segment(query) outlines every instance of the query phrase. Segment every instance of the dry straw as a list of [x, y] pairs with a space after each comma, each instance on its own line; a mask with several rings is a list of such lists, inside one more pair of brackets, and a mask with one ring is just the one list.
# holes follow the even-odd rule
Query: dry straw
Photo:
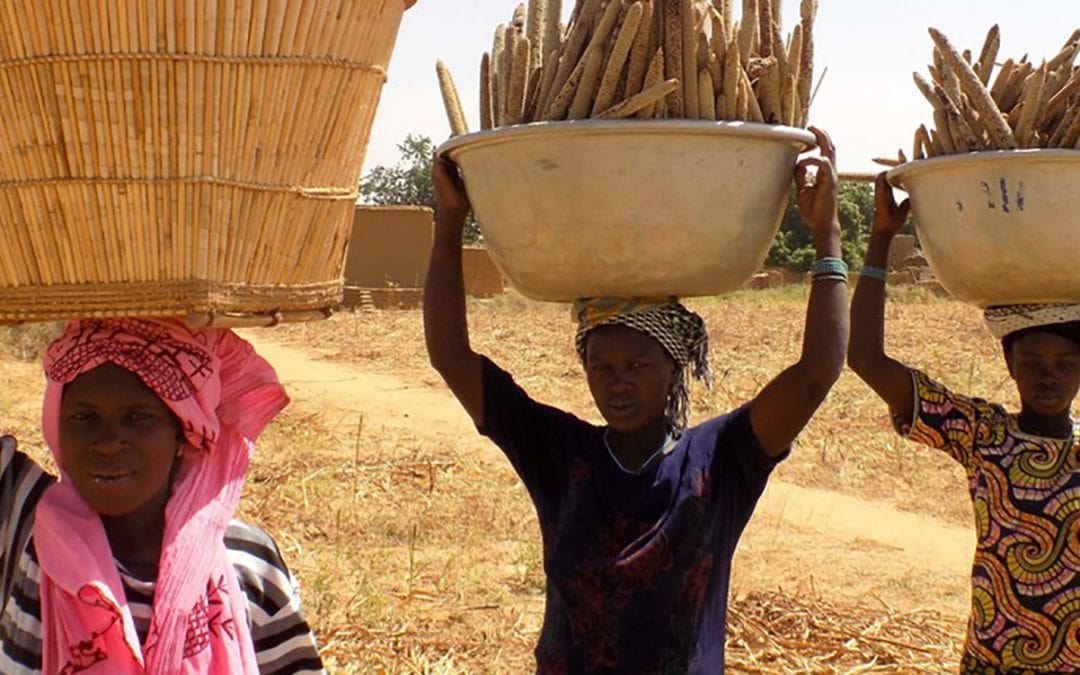
[[0, 163], [0, 320], [45, 320], [58, 317], [121, 314], [257, 314], [299, 316], [334, 305], [340, 299], [344, 257], [362, 161], [386, 68], [406, 3], [401, 0], [280, 2], [273, 0], [120, 0], [111, 3], [58, 0], [7, 1], [0, 10]]

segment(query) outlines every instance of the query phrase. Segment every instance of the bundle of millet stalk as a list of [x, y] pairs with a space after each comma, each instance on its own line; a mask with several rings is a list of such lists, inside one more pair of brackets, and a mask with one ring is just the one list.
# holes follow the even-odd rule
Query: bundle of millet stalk
[[1037, 65], [1026, 56], [1018, 60], [1010, 59], [997, 63], [1001, 40], [1000, 28], [996, 25], [990, 29], [977, 60], [970, 51], [959, 51], [941, 31], [931, 28], [929, 33], [935, 45], [929, 80], [918, 73], [913, 74], [917, 87], [934, 108], [932, 126], [921, 125], [916, 132], [910, 157], [901, 149], [896, 159], [884, 158], [874, 160], [887, 166], [894, 166], [913, 160], [978, 151], [1033, 149], [1080, 149], [1080, 67], [1074, 64], [1080, 52], [1080, 29], [1076, 30], [1054, 57]]
[[[568, 26], [560, 25], [561, 0], [532, 0], [517, 7], [510, 24], [497, 27], [492, 51], [483, 55], [480, 68], [480, 128], [484, 130], [533, 122], [584, 119], [686, 119], [740, 121], [805, 127], [809, 116], [814, 68], [814, 25], [817, 0], [801, 0], [801, 21], [785, 39], [780, 26], [781, 0], [742, 0], [741, 19], [734, 20], [735, 0], [577, 0]], [[451, 74], [443, 63], [436, 64], [453, 136], [469, 132]]]

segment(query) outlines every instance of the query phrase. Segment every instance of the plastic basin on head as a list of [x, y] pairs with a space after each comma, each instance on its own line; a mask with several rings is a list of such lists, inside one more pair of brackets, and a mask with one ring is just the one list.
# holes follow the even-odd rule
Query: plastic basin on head
[[919, 239], [931, 268], [941, 283], [954, 297], [984, 308], [991, 305], [1080, 301], [1080, 266], [1077, 261], [1080, 250], [1080, 150], [1021, 150], [972, 153], [910, 162], [889, 172], [889, 181], [910, 193]]
[[814, 135], [799, 129], [744, 123], [692, 121], [580, 121], [530, 124], [455, 137], [438, 149], [460, 166], [478, 222], [494, 262], [522, 294], [541, 301], [571, 301], [581, 297], [662, 295], [695, 296], [713, 295], [736, 290], [761, 267], [782, 219], [797, 155], [814, 146]]

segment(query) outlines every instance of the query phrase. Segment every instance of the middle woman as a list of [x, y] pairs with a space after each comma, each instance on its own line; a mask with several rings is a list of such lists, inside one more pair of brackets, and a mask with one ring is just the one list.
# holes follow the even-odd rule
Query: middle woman
[[594, 401], [608, 426], [595, 426], [558, 409], [533, 401], [504, 370], [471, 349], [467, 326], [461, 252], [463, 226], [471, 206], [455, 166], [437, 160], [434, 172], [437, 202], [435, 240], [424, 292], [424, 321], [429, 358], [480, 430], [502, 449], [527, 487], [539, 516], [547, 581], [546, 617], [535, 655], [539, 673], [723, 673], [728, 586], [733, 552], [769, 476], [823, 400], [843, 368], [847, 337], [847, 296], [836, 205], [835, 151], [827, 135], [815, 129], [822, 157], [803, 160], [796, 169], [799, 210], [812, 231], [818, 258], [807, 312], [801, 358], [741, 407], [687, 430], [687, 376], [708, 379], [706, 328], [701, 318], [673, 300], [597, 300], [577, 303], [577, 345]]

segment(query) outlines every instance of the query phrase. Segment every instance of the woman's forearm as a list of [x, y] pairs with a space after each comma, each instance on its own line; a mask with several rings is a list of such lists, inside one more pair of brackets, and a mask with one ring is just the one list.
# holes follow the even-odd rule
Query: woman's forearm
[[[886, 358], [884, 350], [885, 281], [865, 275], [860, 278], [853, 296], [851, 309], [852, 333], [849, 349], [848, 360], [853, 369], [860, 374], [879, 360]], [[869, 239], [865, 265], [885, 271], [893, 235], [872, 233]]]
[[[825, 279], [812, 282], [806, 315], [802, 353], [799, 363], [800, 370], [810, 383], [819, 383], [826, 391], [839, 376], [844, 364], [848, 335], [847, 286], [843, 282]], [[840, 228], [837, 224], [830, 232], [815, 236], [815, 248], [818, 258], [842, 258]]]
[[468, 334], [462, 255], [462, 227], [459, 221], [463, 222], [464, 218], [456, 215], [437, 214], [433, 244], [423, 294], [423, 315], [426, 345], [432, 365], [441, 372], [464, 354], [471, 351]]

